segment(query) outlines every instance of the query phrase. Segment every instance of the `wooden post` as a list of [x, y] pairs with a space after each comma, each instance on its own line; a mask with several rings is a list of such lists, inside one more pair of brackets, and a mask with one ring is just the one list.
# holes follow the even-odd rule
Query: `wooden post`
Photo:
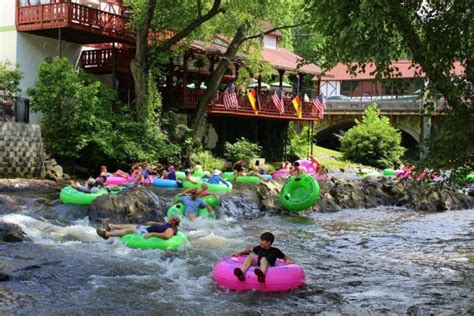
[[188, 71], [187, 66], [189, 55], [186, 51], [183, 57], [183, 100], [187, 99], [186, 98], [187, 90], [187, 79]]
[[58, 29], [58, 33], [59, 49], [59, 56], [61, 59], [62, 55], [62, 45], [61, 32], [61, 28]]
[[261, 87], [261, 77], [259, 74], [257, 81], [258, 79], [257, 94], [257, 108], [260, 112], [261, 107], [260, 103]]
[[116, 69], [116, 55], [115, 42], [112, 42], [112, 64], [113, 62], [112, 69], [112, 86], [114, 90], [118, 90], [116, 88], [116, 76], [117, 78]]
[[280, 91], [282, 91], [283, 77], [283, 76], [285, 72], [286, 71], [282, 69], [278, 69], [279, 77], [279, 85]]

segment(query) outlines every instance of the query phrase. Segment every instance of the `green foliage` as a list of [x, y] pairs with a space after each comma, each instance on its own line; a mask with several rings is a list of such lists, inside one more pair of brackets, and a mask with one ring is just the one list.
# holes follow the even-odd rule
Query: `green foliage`
[[305, 126], [299, 134], [296, 129], [296, 125], [292, 122], [289, 124], [288, 133], [287, 152], [289, 156], [295, 156], [301, 158], [306, 157], [309, 151], [309, 145], [308, 141], [311, 131], [309, 126]]
[[[369, 61], [375, 64], [377, 78], [397, 77], [399, 71], [391, 66], [391, 61], [403, 58], [410, 58], [420, 66], [414, 66], [417, 73], [425, 75], [429, 79], [428, 92], [428, 99], [435, 100], [437, 95], [441, 94], [454, 112], [450, 118], [440, 120], [442, 127], [436, 141], [431, 143], [432, 161], [437, 168], [458, 168], [471, 161], [474, 148], [472, 125], [474, 126], [474, 110], [472, 106], [474, 79], [473, 73], [474, 65], [472, 61], [474, 54], [471, 40], [474, 36], [472, 1], [440, 0], [425, 1], [411, 0], [406, 1], [352, 0], [335, 1], [331, 0], [314, 0], [307, 2], [306, 13], [313, 19], [312, 32], [320, 35], [323, 41], [314, 47], [313, 60], [320, 61], [323, 68], [332, 67], [336, 62], [350, 63], [357, 61], [350, 69], [355, 73], [365, 71], [365, 66]], [[459, 63], [465, 70], [463, 74], [454, 75], [453, 68], [455, 63]], [[463, 124], [457, 123], [455, 118], [460, 118]], [[432, 111], [431, 104], [425, 110]]]
[[0, 91], [5, 97], [15, 96], [20, 90], [18, 87], [23, 75], [18, 69], [18, 65], [15, 65], [8, 61], [0, 63]]
[[347, 132], [341, 140], [341, 151], [345, 159], [371, 166], [382, 168], [391, 167], [399, 162], [400, 158], [404, 152], [404, 148], [400, 146], [401, 140], [401, 136], [399, 132], [391, 126], [388, 118], [381, 116], [376, 104], [373, 104], [367, 108], [361, 121], [356, 120], [356, 125]]
[[195, 155], [195, 159], [203, 168], [203, 170], [209, 170], [211, 171], [216, 169], [221, 170], [223, 170], [225, 164], [225, 160], [214, 157], [211, 152], [207, 151], [201, 151], [196, 154]]
[[[118, 101], [116, 92], [101, 83], [82, 73], [76, 73], [67, 59], [55, 57], [47, 60], [38, 66], [38, 81], [33, 89], [28, 89], [28, 93], [32, 96], [31, 109], [42, 113], [42, 132], [46, 149], [58, 159], [70, 162], [76, 162], [84, 166], [95, 167], [99, 164], [111, 162], [116, 165], [121, 165], [137, 161], [156, 161], [165, 160], [173, 162], [180, 160], [180, 153], [179, 146], [170, 144], [166, 135], [153, 122], [154, 117], [150, 117], [143, 122], [134, 122], [131, 110], [122, 103]], [[155, 96], [149, 98], [151, 109], [155, 112], [155, 106], [159, 106], [159, 99]]]
[[243, 160], [249, 163], [253, 159], [258, 157], [261, 153], [262, 149], [260, 145], [253, 143], [242, 137], [233, 144], [226, 142], [225, 145], [225, 156], [228, 160], [232, 161]]

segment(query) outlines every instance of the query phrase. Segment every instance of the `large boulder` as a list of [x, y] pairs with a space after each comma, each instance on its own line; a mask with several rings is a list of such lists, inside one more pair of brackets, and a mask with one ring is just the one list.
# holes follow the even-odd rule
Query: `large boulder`
[[167, 201], [158, 197], [150, 189], [143, 187], [139, 187], [128, 190], [124, 190], [116, 194], [107, 194], [99, 197], [91, 203], [89, 214], [90, 220], [96, 222], [103, 218], [109, 218], [112, 222], [123, 223], [143, 223], [151, 220], [153, 221], [160, 220], [165, 216], [167, 208]]
[[25, 240], [25, 237], [26, 233], [22, 231], [21, 227], [19, 225], [11, 223], [0, 221], [0, 243], [3, 242], [20, 242]]
[[275, 212], [281, 209], [281, 205], [278, 198], [282, 188], [284, 184], [280, 181], [268, 181], [266, 182], [262, 182], [258, 187], [256, 191], [260, 198], [260, 202], [264, 210], [268, 212]]

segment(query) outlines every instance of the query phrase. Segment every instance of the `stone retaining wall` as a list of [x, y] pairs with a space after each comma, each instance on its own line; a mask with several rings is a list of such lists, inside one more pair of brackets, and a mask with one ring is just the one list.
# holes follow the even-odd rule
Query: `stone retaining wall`
[[40, 125], [8, 122], [9, 123], [0, 123], [0, 178], [27, 177], [40, 177], [43, 169], [43, 159], [44, 155]]

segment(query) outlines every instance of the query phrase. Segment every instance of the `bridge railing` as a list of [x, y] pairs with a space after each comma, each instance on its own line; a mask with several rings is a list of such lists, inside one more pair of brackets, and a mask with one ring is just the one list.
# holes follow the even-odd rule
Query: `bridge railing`
[[362, 112], [373, 103], [376, 103], [381, 112], [397, 112], [420, 113], [423, 108], [423, 104], [422, 100], [401, 100], [392, 99], [388, 100], [361, 101], [349, 100], [327, 100], [326, 105], [325, 112]]

